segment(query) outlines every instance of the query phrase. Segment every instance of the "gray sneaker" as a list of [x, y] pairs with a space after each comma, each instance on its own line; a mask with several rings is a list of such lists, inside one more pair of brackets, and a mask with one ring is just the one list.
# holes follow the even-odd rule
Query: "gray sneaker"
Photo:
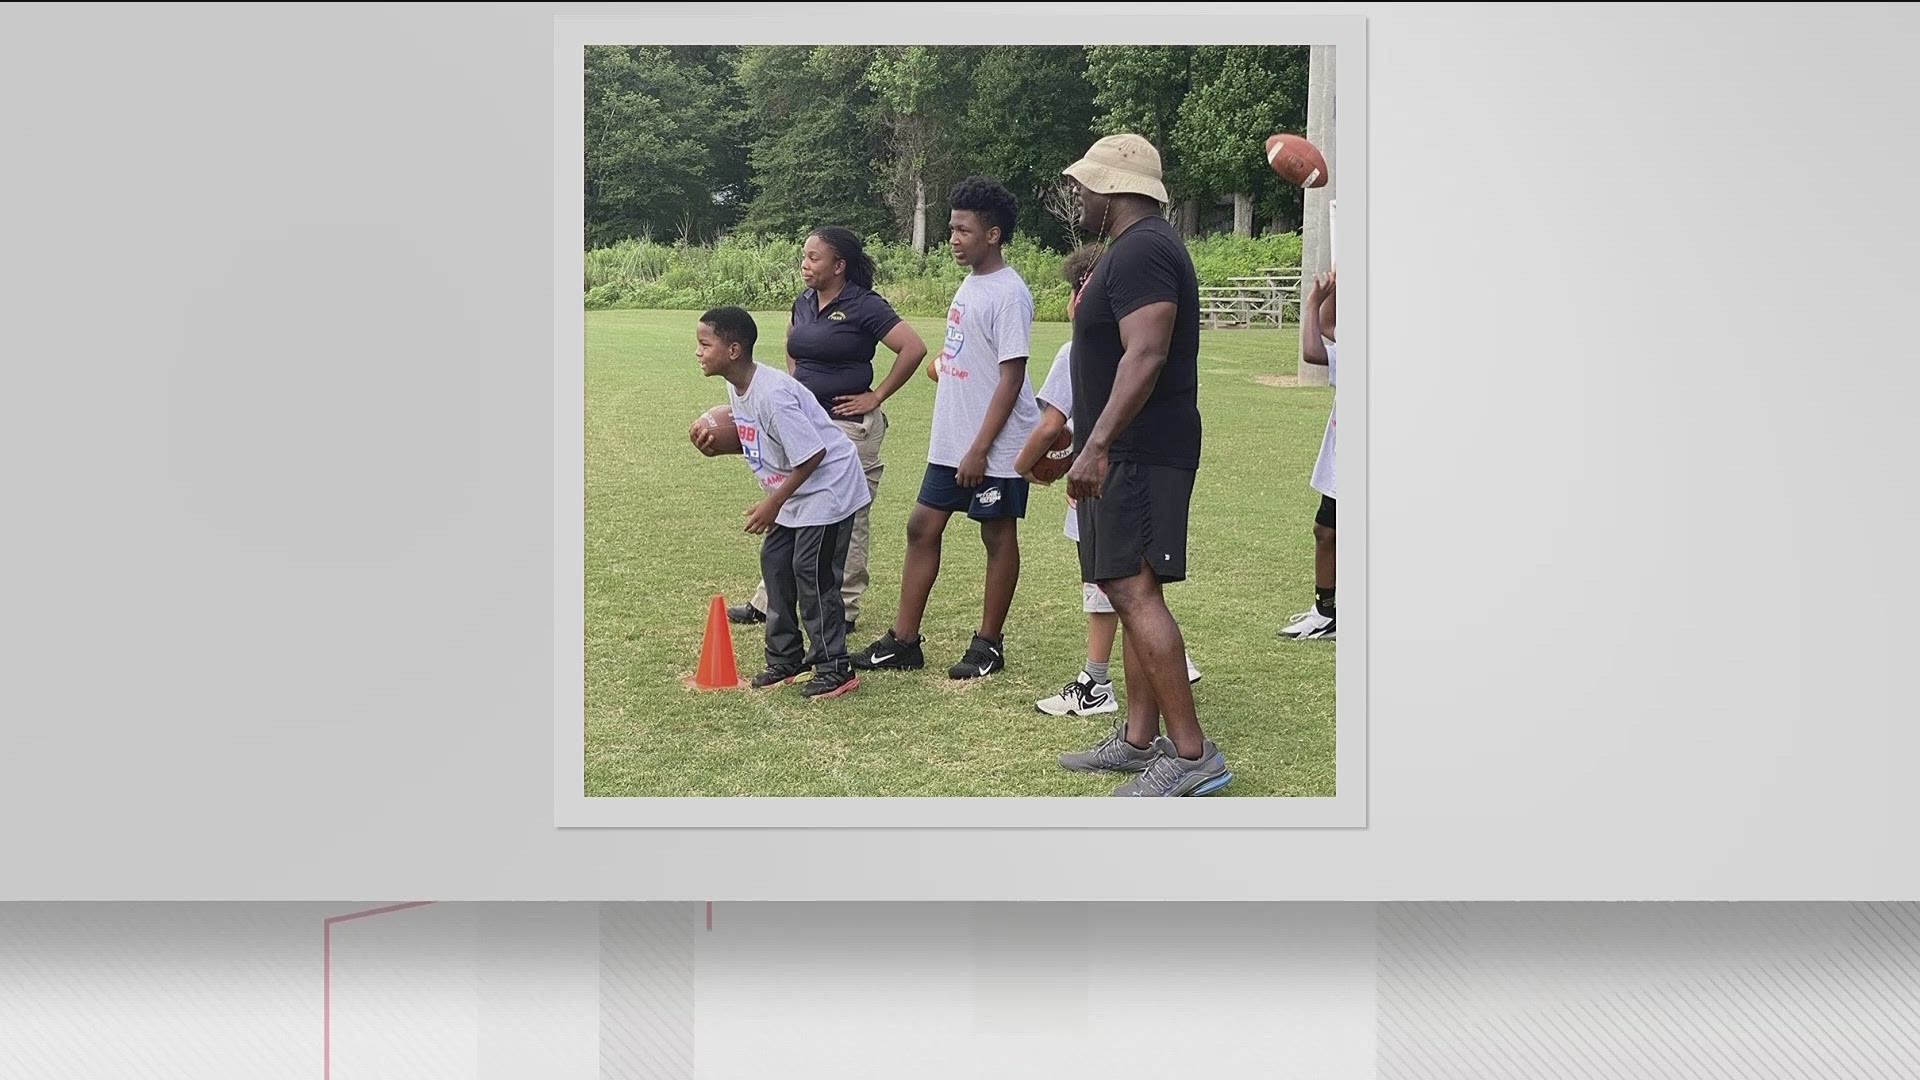
[[1142, 772], [1162, 753], [1157, 744], [1147, 749], [1136, 748], [1125, 740], [1126, 720], [1122, 718], [1107, 737], [1089, 751], [1062, 755], [1059, 760], [1064, 769], [1079, 772]]
[[1155, 739], [1155, 755], [1144, 772], [1113, 792], [1116, 797], [1194, 797], [1208, 795], [1225, 787], [1232, 777], [1227, 768], [1224, 757], [1211, 740], [1204, 741], [1202, 757], [1194, 762], [1179, 757], [1172, 743], [1164, 735]]

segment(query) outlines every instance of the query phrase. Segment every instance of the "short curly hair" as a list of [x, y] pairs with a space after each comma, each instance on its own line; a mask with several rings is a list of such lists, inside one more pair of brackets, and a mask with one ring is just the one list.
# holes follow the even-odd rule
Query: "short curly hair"
[[1077, 289], [1084, 278], [1090, 273], [1105, 250], [1104, 245], [1094, 243], [1081, 246], [1068, 255], [1062, 266], [1062, 275], [1069, 285]]
[[1000, 182], [987, 177], [973, 176], [960, 181], [952, 188], [949, 198], [950, 209], [972, 211], [978, 214], [987, 228], [998, 227], [1001, 231], [1001, 242], [1003, 246], [1012, 239], [1015, 233], [1018, 204], [1016, 197]]

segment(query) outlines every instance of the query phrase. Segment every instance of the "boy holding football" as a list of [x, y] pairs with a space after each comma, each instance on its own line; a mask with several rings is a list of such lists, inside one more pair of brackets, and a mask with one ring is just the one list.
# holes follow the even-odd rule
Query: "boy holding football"
[[813, 700], [840, 696], [859, 687], [848, 655], [841, 590], [855, 516], [872, 498], [854, 445], [812, 394], [786, 372], [753, 360], [758, 328], [749, 313], [737, 307], [719, 307], [704, 313], [696, 328], [696, 358], [704, 376], [724, 378], [742, 453], [767, 495], [746, 512], [745, 532], [762, 536], [761, 567], [769, 598], [765, 634], [766, 668], [750, 681], [755, 689], [793, 682], [809, 669], [814, 673], [801, 692]]

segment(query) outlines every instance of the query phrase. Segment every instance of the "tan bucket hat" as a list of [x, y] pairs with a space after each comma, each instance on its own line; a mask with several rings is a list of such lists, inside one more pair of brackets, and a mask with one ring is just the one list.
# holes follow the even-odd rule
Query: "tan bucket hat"
[[1170, 201], [1162, 181], [1160, 154], [1149, 141], [1136, 134], [1119, 134], [1105, 137], [1096, 142], [1082, 158], [1064, 170], [1062, 174], [1078, 180], [1090, 190], [1099, 194], [1135, 193], [1145, 195], [1164, 205]]

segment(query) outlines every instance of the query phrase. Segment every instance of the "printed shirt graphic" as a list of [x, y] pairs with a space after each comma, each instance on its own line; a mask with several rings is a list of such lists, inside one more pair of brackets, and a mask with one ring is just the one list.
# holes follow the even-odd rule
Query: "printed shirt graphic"
[[[1003, 361], [1028, 356], [1035, 303], [1023, 279], [1011, 266], [987, 275], [968, 274], [950, 304], [945, 335], [937, 361], [939, 377], [928, 454], [929, 463], [957, 468], [979, 433], [1000, 383]], [[989, 450], [987, 475], [1008, 478], [1018, 477], [1013, 462], [1040, 418], [1030, 380], [1023, 371], [1020, 392], [1013, 411]]]
[[1337, 401], [1337, 346], [1330, 341], [1325, 343], [1329, 368], [1329, 385], [1336, 388], [1335, 406], [1330, 411], [1323, 437], [1323, 442], [1313, 471], [1311, 485], [1318, 492], [1330, 498], [1337, 498], [1335, 485], [1336, 469]]
[[786, 481], [795, 467], [826, 447], [826, 456], [806, 482], [782, 507], [776, 522], [790, 528], [829, 525], [849, 517], [871, 500], [855, 447], [808, 390], [785, 372], [759, 363], [744, 396], [728, 385], [729, 401], [745, 459], [763, 489], [770, 494]]
[[[1067, 431], [1073, 431], [1073, 407], [1071, 357], [1072, 342], [1061, 345], [1037, 396], [1039, 401], [1062, 412], [1067, 417]], [[1064, 526], [1064, 535], [1077, 544], [1080, 540], [1077, 511], [1070, 500]], [[1064, 489], [1064, 481], [1057, 481], [1055, 486]]]

